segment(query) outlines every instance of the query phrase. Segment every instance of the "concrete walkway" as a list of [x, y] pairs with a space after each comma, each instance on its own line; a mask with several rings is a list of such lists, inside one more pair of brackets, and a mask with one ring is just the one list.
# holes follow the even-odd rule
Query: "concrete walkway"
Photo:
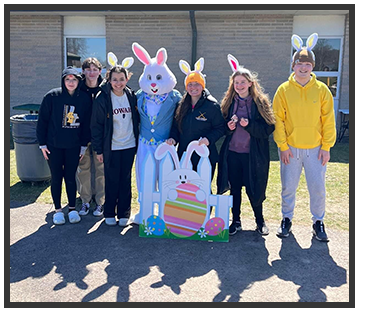
[[78, 224], [68, 224], [57, 226], [52, 225], [53, 205], [39, 204], [22, 205], [11, 201], [10, 218], [10, 302], [349, 302], [349, 232], [327, 230], [331, 242], [325, 243], [312, 239], [310, 224], [304, 227], [293, 224], [293, 232], [289, 238], [281, 240], [275, 235], [278, 224], [268, 224], [271, 234], [263, 238], [255, 232], [253, 220], [245, 220], [242, 231], [230, 238], [230, 243], [217, 243], [177, 240], [138, 238], [138, 225], [130, 226], [124, 229], [105, 225], [103, 219], [88, 215]]

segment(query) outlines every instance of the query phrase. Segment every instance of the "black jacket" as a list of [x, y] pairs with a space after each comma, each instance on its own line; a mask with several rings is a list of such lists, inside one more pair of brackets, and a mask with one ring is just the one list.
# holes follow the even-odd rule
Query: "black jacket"
[[[267, 124], [257, 109], [257, 105], [253, 101], [251, 111], [251, 118], [245, 129], [250, 135], [249, 169], [249, 180], [252, 192], [253, 207], [261, 203], [266, 199], [265, 195], [268, 179], [270, 159], [269, 148], [269, 136], [275, 129], [274, 125]], [[230, 189], [230, 185], [228, 179], [228, 153], [229, 143], [232, 137], [233, 132], [229, 130], [226, 123], [226, 137], [220, 151], [220, 156], [218, 166], [217, 189], [217, 194], [222, 194]], [[234, 100], [230, 107], [226, 122], [228, 122], [232, 116], [234, 103]]]
[[[100, 86], [101, 90], [98, 93], [94, 101], [91, 122], [91, 140], [93, 147], [97, 154], [103, 154], [104, 163], [108, 163], [111, 153], [111, 148], [113, 132], [113, 111], [111, 97], [111, 84], [105, 81]], [[131, 109], [133, 125], [133, 130], [136, 142], [138, 146], [139, 126], [139, 114], [137, 110], [137, 99], [134, 92], [128, 87], [125, 87], [124, 92], [127, 96]]]
[[96, 87], [91, 88], [86, 85], [86, 81], [85, 77], [83, 77], [80, 83], [80, 90], [86, 92], [89, 96], [90, 97], [92, 102], [93, 102], [97, 94], [100, 90], [100, 86], [103, 80], [101, 76], [99, 76], [98, 79], [98, 86]]
[[[178, 156], [181, 158], [189, 143], [194, 140], [199, 140], [200, 137], [204, 138], [205, 136], [209, 141], [209, 152], [210, 150], [209, 158], [212, 165], [218, 161], [218, 152], [215, 143], [225, 134], [225, 121], [222, 115], [218, 102], [211, 96], [207, 90], [204, 90], [202, 95], [192, 111], [189, 111], [184, 118], [182, 122], [182, 133], [180, 133], [176, 120], [174, 119], [170, 134], [170, 137], [174, 139], [179, 144], [178, 149]], [[200, 158], [195, 152], [191, 159], [193, 166], [196, 166], [200, 159]]]
[[86, 146], [90, 140], [90, 129], [89, 129], [91, 114], [91, 106], [88, 95], [84, 92], [80, 91], [80, 84], [72, 96], [68, 92], [64, 83], [64, 78], [67, 74], [62, 77], [62, 87], [50, 90], [44, 97], [39, 110], [37, 126], [37, 137], [40, 145], [50, 145], [59, 148], [72, 148], [78, 146]]

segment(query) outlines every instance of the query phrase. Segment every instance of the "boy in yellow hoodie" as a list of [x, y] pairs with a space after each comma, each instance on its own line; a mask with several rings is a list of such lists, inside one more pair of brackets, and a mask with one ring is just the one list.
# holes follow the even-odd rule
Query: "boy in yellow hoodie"
[[283, 219], [277, 233], [278, 237], [288, 237], [291, 230], [292, 220], [294, 214], [295, 196], [302, 169], [304, 167], [307, 184], [310, 196], [310, 209], [312, 214], [313, 228], [313, 233], [319, 241], [328, 241], [323, 222], [325, 211], [325, 179], [326, 165], [330, 158], [330, 148], [334, 145], [336, 138], [335, 120], [332, 94], [325, 84], [317, 80], [315, 75], [312, 71], [315, 65], [315, 57], [312, 51], [318, 39], [318, 34], [314, 33], [307, 40], [305, 48], [301, 38], [296, 35], [292, 35], [292, 44], [296, 51], [293, 56], [292, 61], [293, 72], [290, 76], [288, 81], [279, 86], [273, 100], [273, 108], [276, 119], [275, 130], [273, 135], [279, 149], [281, 165], [282, 199], [282, 211]]

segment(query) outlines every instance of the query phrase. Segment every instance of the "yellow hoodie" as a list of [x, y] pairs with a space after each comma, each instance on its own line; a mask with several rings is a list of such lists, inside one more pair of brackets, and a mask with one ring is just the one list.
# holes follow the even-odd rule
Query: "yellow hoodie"
[[274, 140], [282, 152], [289, 149], [288, 144], [296, 148], [305, 149], [310, 149], [321, 145], [321, 149], [328, 151], [334, 145], [336, 138], [336, 132], [334, 111], [333, 98], [331, 92], [325, 84], [317, 80], [315, 74], [311, 72], [311, 79], [304, 87], [295, 81], [294, 76], [292, 72], [288, 81], [279, 86], [273, 100], [273, 108], [276, 119], [275, 130], [273, 134]]

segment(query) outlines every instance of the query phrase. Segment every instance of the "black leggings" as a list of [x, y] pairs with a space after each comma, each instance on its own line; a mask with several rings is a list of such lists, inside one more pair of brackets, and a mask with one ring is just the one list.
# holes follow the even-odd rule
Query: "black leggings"
[[228, 155], [228, 179], [230, 183], [231, 187], [230, 193], [233, 197], [233, 204], [232, 208], [233, 222], [240, 221], [240, 210], [242, 198], [241, 192], [243, 185], [246, 189], [246, 193], [250, 201], [252, 209], [253, 209], [257, 225], [262, 225], [263, 222], [262, 203], [253, 207], [251, 199], [252, 198], [251, 189], [249, 181], [249, 153], [237, 153], [229, 150]]
[[115, 207], [117, 207], [117, 215], [118, 219], [123, 218], [129, 218], [131, 211], [131, 201], [132, 197], [131, 186], [131, 174], [136, 148], [135, 147], [127, 149], [111, 151], [109, 162], [104, 163], [105, 181], [105, 193], [104, 216], [106, 218], [115, 217]]
[[56, 210], [61, 208], [61, 201], [62, 183], [63, 177], [65, 181], [66, 191], [68, 199], [68, 203], [70, 207], [75, 207], [76, 201], [76, 181], [75, 177], [77, 168], [79, 163], [80, 146], [72, 148], [65, 149], [48, 146], [48, 150], [51, 152], [48, 155], [48, 163], [51, 173], [51, 193], [54, 205]]

